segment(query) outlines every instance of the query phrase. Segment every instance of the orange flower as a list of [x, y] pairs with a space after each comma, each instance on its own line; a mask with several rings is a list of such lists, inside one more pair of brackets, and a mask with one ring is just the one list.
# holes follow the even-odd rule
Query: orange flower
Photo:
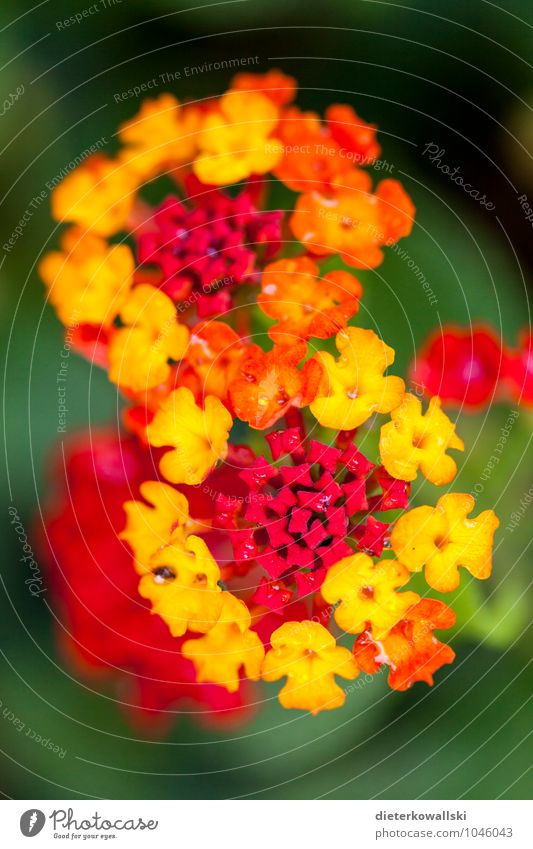
[[124, 388], [136, 393], [144, 392], [166, 381], [171, 371], [169, 360], [180, 360], [185, 351], [189, 335], [188, 328], [178, 323], [176, 310], [172, 301], [162, 292], [149, 285], [143, 284], [134, 288], [120, 311], [120, 317], [125, 327], [117, 330], [112, 335], [109, 347], [109, 379]]
[[120, 161], [114, 161], [102, 154], [97, 153], [91, 156], [67, 176], [53, 191], [51, 199], [52, 214], [55, 220], [60, 222], [67, 221], [73, 222], [88, 230], [103, 236], [109, 236], [124, 228], [133, 207], [138, 180], [134, 172]]
[[428, 685], [433, 686], [433, 675], [442, 665], [452, 663], [455, 657], [454, 651], [447, 645], [440, 642], [433, 634], [434, 629], [449, 628], [455, 624], [455, 613], [443, 603], [432, 599], [426, 598], [420, 600], [392, 630], [387, 636], [379, 641], [367, 630], [357, 638], [354, 647], [355, 662], [368, 674], [375, 674], [384, 664], [390, 667], [388, 682], [391, 688], [401, 691], [408, 690], [416, 681], [425, 681]]
[[302, 257], [293, 259], [283, 259], [266, 266], [262, 278], [262, 290], [256, 301], [268, 317], [279, 320], [269, 331], [269, 335], [273, 340], [291, 344], [298, 338], [307, 339], [312, 336], [320, 338], [328, 338], [346, 325], [348, 319], [357, 312], [363, 287], [354, 276], [344, 271], [331, 271], [321, 278], [318, 265], [310, 258]]
[[269, 99], [278, 106], [283, 106], [291, 102], [295, 97], [297, 86], [296, 80], [292, 77], [285, 74], [279, 69], [272, 69], [264, 74], [257, 74], [246, 72], [239, 73], [232, 80], [230, 88], [234, 90], [249, 91], [259, 92]]
[[299, 622], [286, 622], [271, 635], [271, 649], [266, 655], [263, 665], [262, 677], [266, 681], [274, 681], [286, 676], [288, 681], [279, 693], [279, 700], [283, 707], [308, 710], [314, 715], [323, 710], [340, 707], [345, 702], [345, 693], [335, 681], [335, 674], [352, 681], [358, 676], [358, 669], [349, 650], [336, 645], [335, 638], [320, 624], [310, 620], [306, 620]]
[[245, 604], [229, 592], [222, 592], [223, 605], [218, 620], [205, 636], [188, 640], [182, 646], [183, 655], [193, 661], [196, 668], [198, 682], [216, 683], [224, 687], [230, 692], [236, 692], [240, 684], [240, 671], [242, 667], [247, 679], [259, 680], [262, 662], [265, 654], [263, 645], [258, 635], [250, 629], [251, 623], [250, 612]]
[[382, 246], [393, 244], [400, 238], [411, 232], [415, 210], [411, 200], [398, 181], [389, 179], [379, 183], [375, 193], [371, 193], [371, 179], [366, 172], [356, 170], [332, 180], [330, 188], [322, 191], [311, 191], [299, 196], [289, 223], [296, 238], [305, 244], [309, 251], [320, 256], [338, 253], [348, 265], [363, 268], [373, 268], [379, 265], [383, 258]]
[[226, 457], [228, 449], [227, 442], [232, 423], [232, 417], [218, 398], [211, 396], [206, 397], [203, 410], [196, 404], [193, 393], [187, 387], [180, 387], [169, 395], [162, 403], [153, 420], [146, 430], [147, 437], [150, 444], [157, 447], [173, 447], [160, 459], [160, 469], [164, 476], [173, 483], [200, 484], [218, 461]]
[[328, 186], [331, 180], [352, 170], [352, 163], [348, 157], [342, 154], [339, 146], [331, 136], [327, 128], [323, 126], [318, 115], [313, 112], [302, 112], [296, 106], [284, 111], [277, 131], [283, 147], [283, 157], [274, 169], [274, 175], [294, 191], [311, 191]]
[[304, 342], [291, 346], [276, 346], [268, 353], [254, 345], [250, 347], [241, 367], [241, 375], [229, 387], [230, 401], [237, 417], [247, 422], [253, 429], [263, 429], [269, 427], [285, 414], [291, 406], [300, 407], [307, 405], [314, 395], [313, 386], [313, 371], [306, 363], [301, 371], [296, 367], [306, 354], [307, 347]]
[[399, 560], [412, 572], [420, 572], [425, 565], [425, 578], [432, 588], [441, 592], [450, 592], [459, 585], [460, 579], [458, 567], [463, 565], [475, 578], [485, 579], [490, 576], [492, 564], [492, 548], [494, 534], [499, 525], [499, 521], [492, 510], [485, 510], [476, 518], [467, 518], [476, 503], [470, 494], [449, 493], [439, 499], [435, 508], [421, 506], [406, 513], [397, 520], [391, 535], [391, 544]]
[[48, 296], [64, 325], [94, 324], [109, 327], [118, 313], [131, 286], [135, 264], [131, 249], [126, 245], [108, 245], [104, 239], [92, 233], [85, 233], [81, 228], [73, 227], [64, 232], [61, 239], [61, 250], [47, 253], [39, 264], [39, 272], [48, 289]]
[[156, 98], [144, 100], [138, 113], [119, 128], [119, 136], [125, 148], [121, 157], [144, 179], [148, 179], [163, 171], [192, 161], [197, 149], [197, 135], [200, 119], [199, 109], [189, 106], [181, 106], [176, 98], [170, 93], [165, 93]]
[[455, 426], [441, 409], [440, 399], [436, 396], [430, 400], [427, 412], [423, 416], [421, 401], [413, 395], [406, 394], [399, 405], [391, 414], [392, 421], [382, 426], [379, 447], [382, 461], [388, 473], [398, 479], [409, 481], [415, 480], [419, 468], [424, 476], [431, 482], [437, 485], [449, 483], [454, 477], [457, 471], [457, 466], [454, 460], [445, 453], [449, 449], [464, 450], [464, 444], [455, 432]]
[[357, 114], [352, 107], [346, 104], [333, 104], [327, 108], [325, 115], [328, 129], [333, 138], [341, 148], [341, 154], [348, 158], [354, 165], [369, 165], [380, 155], [381, 149], [376, 137], [377, 129], [375, 125], [364, 122]]
[[322, 596], [328, 603], [335, 605], [340, 602], [335, 609], [334, 618], [340, 628], [349, 633], [359, 633], [365, 629], [366, 623], [370, 624], [374, 638], [379, 640], [383, 638], [398, 621], [403, 618], [409, 608], [419, 601], [419, 596], [412, 591], [397, 593], [396, 589], [405, 585], [410, 580], [410, 572], [400, 563], [393, 560], [383, 560], [376, 563], [366, 553], [358, 552], [341, 560], [329, 569], [321, 589]]
[[349, 327], [337, 333], [336, 344], [341, 356], [336, 360], [328, 352], [319, 352], [312, 361], [322, 370], [316, 396], [310, 405], [311, 412], [323, 426], [343, 430], [350, 430], [357, 427], [369, 418], [374, 412], [387, 413], [400, 403], [405, 387], [402, 379], [394, 376], [384, 376], [384, 370], [394, 362], [394, 351], [381, 340], [372, 330]]
[[202, 183], [219, 186], [235, 183], [255, 174], [264, 174], [271, 170], [280, 159], [281, 151], [278, 139], [270, 137], [278, 123], [278, 111], [275, 105], [264, 95], [248, 91], [229, 91], [218, 101], [216, 110], [208, 112], [203, 119], [198, 141], [201, 153], [193, 163], [193, 171]]
[[192, 330], [189, 345], [185, 354], [185, 358], [198, 376], [201, 387], [201, 395], [215, 395], [223, 401], [227, 401], [229, 384], [238, 376], [241, 363], [246, 353], [248, 346], [230, 326], [220, 321], [206, 321], [198, 325]]

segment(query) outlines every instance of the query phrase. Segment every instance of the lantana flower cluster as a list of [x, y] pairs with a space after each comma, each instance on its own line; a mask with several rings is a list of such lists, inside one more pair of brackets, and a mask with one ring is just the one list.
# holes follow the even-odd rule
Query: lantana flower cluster
[[[284, 680], [278, 696], [282, 706], [316, 713], [343, 705], [346, 693], [338, 681], [387, 668], [390, 687], [403, 691], [420, 680], [432, 685], [435, 672], [454, 660], [454, 651], [433, 633], [454, 626], [455, 615], [447, 604], [425, 592], [449, 593], [459, 587], [462, 569], [480, 580], [490, 576], [493, 535], [499, 523], [491, 509], [476, 514], [472, 496], [448, 491], [463, 443], [435, 395], [425, 407], [392, 370], [396, 353], [375, 330], [359, 326], [357, 316], [363, 288], [355, 272], [378, 267], [388, 247], [411, 232], [415, 210], [408, 193], [395, 178], [374, 182], [372, 165], [381, 154], [376, 129], [346, 104], [331, 105], [323, 116], [295, 107], [296, 81], [277, 70], [263, 75], [239, 74], [224, 95], [199, 103], [181, 103], [170, 93], [144, 102], [136, 115], [119, 129], [120, 150], [114, 158], [99, 152], [83, 162], [53, 191], [52, 212], [65, 227], [59, 249], [44, 256], [39, 268], [50, 298], [78, 351], [105, 369], [124, 399], [123, 434], [80, 438], [67, 455], [68, 492], [48, 512], [48, 532], [71, 641], [91, 664], [129, 671], [138, 687], [128, 698], [142, 708], [159, 712], [186, 698], [219, 711], [238, 709], [251, 700], [248, 682]], [[410, 485], [420, 477], [446, 489], [434, 505], [412, 507]], [[361, 433], [379, 429], [379, 447], [371, 457], [361, 450]], [[285, 186], [283, 209], [272, 208], [269, 196]]]

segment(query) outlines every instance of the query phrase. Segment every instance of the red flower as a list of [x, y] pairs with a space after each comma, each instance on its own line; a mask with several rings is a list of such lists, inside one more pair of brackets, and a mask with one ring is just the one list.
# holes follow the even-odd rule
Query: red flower
[[465, 328], [449, 325], [429, 336], [411, 369], [412, 382], [417, 386], [421, 387], [427, 396], [438, 395], [444, 404], [458, 404], [475, 409], [483, 406], [494, 399], [502, 372], [503, 354], [501, 344], [493, 330], [487, 326], [479, 326], [472, 328]]
[[253, 597], [253, 601], [259, 605], [266, 607], [274, 611], [282, 609], [291, 599], [292, 595], [292, 591], [285, 586], [281, 581], [268, 581], [263, 577], [261, 577], [259, 586]]
[[102, 327], [94, 325], [82, 324], [70, 330], [72, 348], [81, 356], [87, 359], [91, 364], [106, 368], [108, 364], [108, 357], [109, 331]]
[[223, 313], [231, 307], [231, 292], [238, 284], [252, 280], [257, 268], [257, 251], [259, 245], [266, 245], [265, 253], [268, 259], [278, 251], [282, 213], [277, 211], [258, 212], [247, 190], [233, 198], [220, 191], [207, 189], [189, 178], [187, 185], [190, 190], [198, 186], [193, 198], [185, 202], [175, 197], [169, 197], [154, 211], [152, 231], [147, 227], [138, 237], [138, 254], [140, 263], [158, 266], [164, 279], [160, 288], [176, 302], [189, 306], [196, 305], [199, 317]]
[[58, 616], [58, 639], [64, 651], [85, 678], [88, 674], [112, 681], [121, 693], [120, 704], [136, 722], [147, 721], [149, 727], [168, 724], [181, 706], [211, 720], [243, 719], [245, 696], [242, 686], [235, 695], [216, 685], [197, 684], [194, 665], [179, 652], [183, 640], [175, 640], [161, 617], [151, 615], [148, 604], [138, 594], [138, 577], [134, 570], [131, 552], [118, 536], [125, 523], [123, 501], [138, 496], [138, 484], [154, 474], [149, 456], [135, 439], [118, 437], [111, 432], [93, 432], [80, 435], [67, 446], [65, 467], [57, 461], [55, 473], [58, 490], [53, 502], [45, 512], [44, 527], [38, 535]]
[[354, 536], [358, 543], [358, 547], [363, 551], [378, 557], [381, 557], [389, 529], [389, 524], [377, 520], [372, 516], [368, 516], [365, 524], [354, 529]]
[[533, 334], [525, 329], [520, 335], [518, 348], [505, 353], [504, 373], [509, 383], [512, 397], [518, 404], [533, 405]]
[[239, 474], [249, 489], [247, 496], [239, 501], [221, 494], [217, 499], [217, 511], [214, 524], [228, 530], [233, 542], [234, 555], [237, 562], [253, 564], [257, 562], [267, 573], [270, 580], [261, 582], [253, 601], [277, 611], [288, 603], [294, 590], [299, 597], [311, 595], [319, 590], [328, 568], [354, 551], [354, 542], [360, 536], [359, 548], [380, 555], [388, 532], [388, 525], [369, 516], [369, 495], [379, 486], [379, 494], [371, 496], [375, 509], [392, 509], [399, 499], [389, 496], [391, 478], [380, 469], [375, 476], [370, 474], [374, 467], [352, 443], [340, 449], [315, 440], [304, 443], [300, 428], [293, 427], [266, 435], [274, 463], [281, 458], [292, 461], [276, 467], [263, 457], [259, 457]]

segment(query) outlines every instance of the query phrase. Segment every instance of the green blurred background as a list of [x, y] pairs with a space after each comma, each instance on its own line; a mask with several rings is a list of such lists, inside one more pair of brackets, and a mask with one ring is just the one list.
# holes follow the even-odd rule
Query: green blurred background
[[[235, 57], [259, 55], [258, 71], [278, 66], [300, 79], [300, 106], [321, 109], [331, 101], [350, 102], [365, 119], [379, 124], [383, 155], [414, 199], [418, 217], [412, 236], [401, 244], [430, 282], [439, 302], [431, 307], [404, 257], [390, 250], [380, 268], [360, 275], [366, 288], [361, 322], [374, 323], [396, 351], [400, 374], [429, 330], [443, 322], [489, 320], [509, 344], [528, 322], [531, 232], [517, 198], [524, 193], [533, 198], [531, 91], [532, 6], [529, 0], [507, 0], [504, 10], [486, 0], [394, 3], [375, 0], [332, 0], [314, 5], [302, 0], [241, 0], [190, 6], [169, 0], [108, 0], [80, 23], [60, 31], [55, 23], [91, 5], [71, 0], [30, 3], [13, 0], [0, 11], [1, 98], [25, 88], [0, 119], [2, 245], [29, 207], [33, 210], [22, 237], [1, 261], [0, 313], [6, 353], [4, 423], [9, 483], [3, 475], [2, 491], [5, 532], [2, 541], [0, 720], [0, 786], [6, 796], [18, 798], [201, 798], [205, 797], [354, 798], [523, 798], [531, 793], [527, 736], [531, 724], [527, 596], [531, 559], [528, 549], [533, 506], [513, 534], [504, 529], [531, 484], [531, 412], [521, 410], [498, 466], [484, 483], [477, 507], [495, 507], [501, 519], [493, 577], [480, 587], [464, 577], [453, 603], [460, 621], [451, 641], [458, 656], [454, 666], [442, 669], [432, 690], [421, 683], [404, 695], [387, 690], [382, 676], [349, 692], [345, 708], [313, 718], [282, 710], [271, 697], [258, 717], [237, 732], [213, 732], [180, 718], [168, 739], [139, 738], [123, 720], [108, 690], [102, 695], [77, 681], [58, 658], [49, 611], [24, 586], [18, 543], [6, 507], [13, 503], [27, 528], [42, 493], [47, 453], [57, 440], [56, 376], [62, 332], [34, 271], [37, 258], [58, 240], [47, 199], [31, 208], [31, 202], [72, 158], [104, 135], [112, 152], [117, 124], [138, 110], [138, 99], [115, 102], [114, 94], [164, 73], [182, 75], [170, 89], [181, 99], [221, 93], [232, 73], [208, 71], [185, 78], [184, 68]], [[103, 375], [74, 357], [69, 364], [69, 427], [116, 420], [116, 394]], [[480, 415], [459, 414], [459, 430], [467, 445], [456, 487], [468, 492], [479, 482], [510, 411], [501, 404]], [[443, 158], [497, 207], [489, 213], [431, 165], [422, 149], [432, 141], [445, 150]], [[61, 759], [16, 731], [9, 712], [68, 751]]]

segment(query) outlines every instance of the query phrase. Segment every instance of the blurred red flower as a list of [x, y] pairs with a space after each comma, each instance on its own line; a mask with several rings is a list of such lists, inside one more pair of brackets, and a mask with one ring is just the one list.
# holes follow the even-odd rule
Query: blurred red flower
[[422, 390], [426, 396], [438, 395], [444, 404], [460, 405], [472, 409], [480, 408], [495, 399], [503, 372], [503, 362], [504, 354], [501, 342], [492, 328], [484, 325], [463, 328], [453, 325], [448, 325], [431, 334], [418, 353], [416, 359], [411, 368], [411, 382]]
[[53, 499], [45, 509], [43, 525], [37, 530], [38, 542], [47, 570], [56, 610], [57, 636], [62, 649], [81, 676], [112, 681], [116, 697], [132, 721], [151, 729], [165, 727], [182, 711], [211, 722], [242, 722], [250, 709], [246, 707], [245, 684], [234, 694], [215, 684], [197, 684], [194, 665], [181, 654], [180, 648], [187, 635], [180, 640], [174, 639], [162, 618], [150, 614], [150, 605], [138, 595], [138, 578], [133, 567], [131, 551], [118, 535], [125, 523], [123, 501], [138, 497], [138, 486], [144, 480], [154, 476], [154, 467], [147, 450], [134, 438], [104, 430], [81, 433], [66, 444], [65, 454], [55, 458], [53, 473], [56, 490]]

